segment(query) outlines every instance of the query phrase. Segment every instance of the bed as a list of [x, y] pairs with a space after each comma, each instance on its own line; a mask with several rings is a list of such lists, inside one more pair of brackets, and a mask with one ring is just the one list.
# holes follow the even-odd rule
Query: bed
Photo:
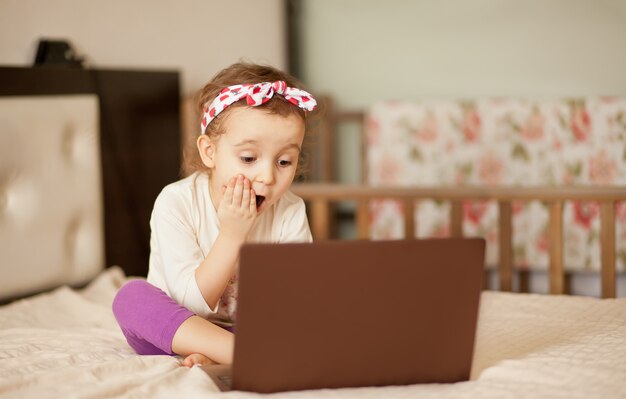
[[[108, 165], [101, 160], [111, 155], [97, 137], [110, 134], [100, 120], [110, 109], [102, 107], [103, 93], [56, 93], [51, 99], [50, 95], [3, 95], [0, 101], [0, 128], [2, 193], [0, 197], [0, 270], [4, 305], [0, 307], [0, 397], [106, 397], [159, 398], [256, 397], [261, 395], [242, 392], [220, 393], [201, 368], [183, 368], [175, 356], [136, 356], [127, 344], [111, 314], [111, 302], [117, 289], [132, 278], [145, 278], [140, 265], [107, 259], [107, 247], [119, 243], [115, 230], [107, 237], [108, 210], [106, 203], [108, 184], [101, 184]], [[289, 398], [412, 397], [496, 398], [509, 397], [620, 398], [626, 396], [626, 299], [505, 292], [485, 290], [482, 295], [471, 381], [461, 383], [289, 392], [276, 395]], [[506, 202], [510, 198], [545, 196], [548, 201], [559, 201], [564, 195], [599, 196], [604, 202], [623, 200], [626, 194], [622, 188], [557, 192], [525, 190], [502, 191], [474, 188], [458, 191], [447, 187], [436, 190], [406, 187], [380, 187], [303, 183], [293, 188], [310, 203], [312, 227], [317, 239], [331, 239], [331, 202], [335, 199], [357, 200], [359, 237], [367, 236], [368, 199], [382, 196], [407, 200], [423, 197], [459, 200], [469, 197], [490, 197]], [[603, 237], [603, 296], [615, 296], [615, 268], [609, 268], [616, 237], [607, 227]], [[135, 154], [140, 158], [154, 156], [179, 162], [179, 147], [170, 145]], [[553, 293], [563, 292], [558, 248], [554, 246]], [[607, 205], [602, 212], [604, 224], [616, 218]], [[39, 150], [32, 144], [47, 136], [52, 141]], [[151, 171], [165, 180], [175, 179], [178, 169], [172, 174]], [[27, 162], [27, 151], [41, 151], [32, 155], [39, 161]], [[45, 127], [35, 134], [32, 120]], [[556, 237], [560, 232], [558, 216], [554, 216]], [[30, 132], [15, 139], [15, 129]], [[56, 205], [52, 210], [39, 212], [40, 207]], [[32, 109], [49, 110], [32, 116]], [[458, 218], [458, 208], [452, 207], [453, 218]], [[50, 153], [62, 154], [41, 160]], [[34, 250], [31, 242], [42, 242]], [[61, 174], [65, 185], [59, 189]]]
[[[626, 394], [624, 378], [626, 371], [626, 300], [510, 293], [485, 291], [482, 296], [472, 377], [472, 381], [457, 384], [308, 391], [284, 393], [276, 396], [294, 398], [408, 397], [415, 398], [445, 397], [464, 398], [540, 397], [561, 398], [623, 398]], [[175, 397], [197, 398], [218, 397], [256, 397], [261, 395], [240, 392], [220, 393], [200, 367], [188, 369], [180, 366], [177, 358], [163, 356], [140, 356], [133, 354], [119, 331], [110, 311], [110, 305], [115, 291], [127, 278], [119, 268], [109, 268], [86, 288], [81, 290], [63, 288], [4, 306], [0, 310], [0, 397], [98, 397], [158, 398]]]

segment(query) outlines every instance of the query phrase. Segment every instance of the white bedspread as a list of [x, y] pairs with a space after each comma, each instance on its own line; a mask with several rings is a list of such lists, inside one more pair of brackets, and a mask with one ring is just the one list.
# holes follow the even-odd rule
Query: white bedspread
[[[626, 398], [626, 299], [602, 300], [591, 298], [485, 292], [482, 297], [472, 381], [446, 385], [441, 384], [293, 392], [274, 395], [283, 398], [481, 398]], [[120, 269], [110, 268], [86, 289], [79, 291], [63, 288], [0, 308], [0, 397], [52, 398], [92, 398], [113, 397], [136, 398], [209, 398], [214, 396], [253, 398], [261, 395], [239, 392], [220, 394], [209, 378], [197, 367], [189, 369], [179, 366], [179, 359], [166, 356], [138, 356], [128, 347], [111, 313], [110, 306], [115, 291], [126, 279]]]

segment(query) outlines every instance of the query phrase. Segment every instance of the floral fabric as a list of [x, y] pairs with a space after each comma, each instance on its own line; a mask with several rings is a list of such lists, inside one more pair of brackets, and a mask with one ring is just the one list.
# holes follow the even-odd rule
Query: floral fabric
[[[461, 184], [511, 186], [626, 185], [626, 98], [590, 97], [581, 99], [528, 100], [524, 99], [484, 99], [473, 101], [407, 102], [390, 102], [377, 104], [370, 109], [367, 120], [367, 148], [368, 184], [375, 185], [428, 186]], [[598, 270], [600, 266], [599, 234], [600, 230], [599, 204], [592, 202], [566, 202], [564, 209], [564, 264], [568, 270]], [[547, 205], [537, 201], [513, 203], [513, 240], [514, 262], [518, 267], [546, 269], [549, 261], [548, 210]], [[496, 202], [464, 202], [464, 235], [483, 236], [487, 241], [487, 265], [498, 265], [498, 211]], [[449, 204], [422, 200], [416, 207], [416, 237], [449, 236]], [[372, 239], [399, 238], [403, 233], [402, 209], [400, 204], [392, 201], [381, 201], [372, 204]], [[617, 268], [624, 271], [626, 263], [626, 204], [620, 202], [616, 208]]]

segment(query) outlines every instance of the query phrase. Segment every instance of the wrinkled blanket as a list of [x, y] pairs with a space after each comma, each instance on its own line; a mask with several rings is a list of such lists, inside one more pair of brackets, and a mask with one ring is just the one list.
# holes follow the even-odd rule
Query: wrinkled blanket
[[[485, 291], [482, 295], [473, 368], [471, 381], [453, 384], [435, 384], [394, 387], [360, 388], [291, 392], [273, 395], [284, 398], [527, 398], [626, 398], [626, 299], [601, 300], [596, 298], [506, 293]], [[110, 308], [116, 289], [128, 279], [119, 268], [114, 267], [106, 270], [85, 289], [76, 290], [65, 287], [0, 307], [0, 398], [18, 397], [33, 398], [167, 398], [256, 397], [262, 395], [240, 392], [220, 393], [204, 372], [198, 367], [190, 368], [180, 367], [180, 358], [164, 356], [139, 356], [133, 353], [118, 328]]]

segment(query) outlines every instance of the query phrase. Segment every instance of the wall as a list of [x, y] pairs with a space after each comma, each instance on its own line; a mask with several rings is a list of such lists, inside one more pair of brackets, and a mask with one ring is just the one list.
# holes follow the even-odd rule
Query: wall
[[0, 64], [13, 66], [32, 65], [39, 38], [68, 39], [80, 55], [85, 55], [90, 66], [102, 68], [156, 68], [180, 70], [183, 95], [187, 95], [198, 89], [218, 70], [243, 57], [251, 61], [268, 63], [284, 69], [286, 62], [286, 52], [283, 0], [235, 0], [231, 1], [209, 0], [179, 0], [175, 1], [153, 0], [53, 0], [43, 2], [39, 0], [0, 0]]
[[[626, 94], [626, 3], [622, 0], [527, 0], [478, 0], [466, 1], [444, 0], [397, 0], [385, 2], [372, 0], [304, 0], [301, 5], [302, 77], [313, 91], [332, 94], [342, 108], [354, 108], [366, 106], [380, 100], [396, 99], [445, 98], [485, 96], [551, 96], [601, 94]], [[342, 160], [341, 180], [358, 181], [358, 147], [348, 132], [341, 141]]]

